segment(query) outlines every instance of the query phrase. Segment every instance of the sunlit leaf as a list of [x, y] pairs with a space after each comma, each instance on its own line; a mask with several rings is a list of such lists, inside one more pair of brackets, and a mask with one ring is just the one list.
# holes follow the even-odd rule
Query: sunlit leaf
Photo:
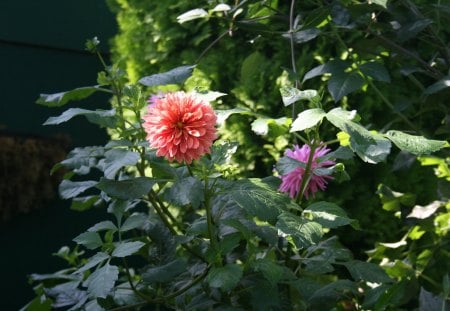
[[133, 242], [121, 242], [117, 244], [114, 250], [111, 255], [113, 257], [120, 257], [120, 258], [129, 256], [135, 253], [145, 245], [145, 243], [139, 241], [135, 241]]
[[196, 19], [208, 17], [208, 12], [203, 9], [197, 8], [198, 9], [193, 9], [186, 12], [178, 16], [177, 19], [178, 23], [182, 24], [182, 23]]
[[78, 108], [70, 108], [62, 113], [60, 116], [54, 117], [50, 117], [45, 121], [43, 125], [55, 125], [63, 123], [68, 121], [74, 117], [82, 115], [86, 117], [90, 122], [97, 124], [104, 127], [115, 127], [116, 122], [115, 113], [115, 109], [107, 110], [90, 110]]
[[391, 130], [386, 133], [386, 137], [390, 139], [396, 146], [402, 150], [407, 151], [416, 155], [420, 155], [429, 154], [437, 151], [445, 147], [449, 147], [450, 145], [447, 141], [429, 140], [422, 136], [417, 136], [404, 133], [400, 131]]
[[287, 235], [291, 238], [294, 245], [299, 249], [307, 248], [312, 245], [317, 244], [322, 236], [322, 226], [317, 222], [306, 219], [287, 212], [284, 212], [278, 216], [278, 221], [275, 226], [283, 233]]
[[60, 194], [63, 199], [69, 199], [77, 196], [87, 190], [93, 187], [97, 184], [97, 181], [82, 181], [76, 182], [68, 180], [64, 180], [60, 183], [59, 188], [59, 192]]
[[95, 298], [99, 297], [104, 298], [110, 293], [113, 288], [115, 283], [118, 278], [119, 270], [117, 266], [110, 265], [107, 262], [104, 266], [94, 272], [86, 279], [86, 283], [88, 288], [88, 292], [90, 297]]
[[291, 127], [290, 132], [301, 131], [312, 127], [319, 123], [323, 118], [326, 114], [322, 109], [318, 108], [315, 108], [311, 109], [305, 110], [298, 114], [297, 118], [293, 122]]
[[285, 86], [285, 87], [280, 88], [280, 91], [284, 105], [288, 106], [300, 100], [311, 100], [316, 97], [317, 97], [318, 94], [316, 90], [307, 90], [301, 91], [296, 88], [292, 87]]
[[87, 87], [81, 87], [70, 91], [62, 92], [51, 94], [40, 94], [39, 98], [36, 102], [37, 104], [44, 105], [50, 107], [57, 107], [62, 106], [71, 101], [75, 101], [83, 99], [88, 97], [99, 90], [99, 86], [89, 86]]

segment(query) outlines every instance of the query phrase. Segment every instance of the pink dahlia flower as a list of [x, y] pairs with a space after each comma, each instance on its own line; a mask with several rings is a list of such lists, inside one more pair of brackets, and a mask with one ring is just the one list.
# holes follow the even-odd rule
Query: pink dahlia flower
[[[288, 193], [291, 198], [295, 199], [300, 190], [305, 171], [304, 167], [298, 167], [289, 173], [281, 176], [282, 182], [279, 188], [280, 191]], [[313, 196], [319, 190], [325, 190], [328, 181], [334, 178], [328, 175], [317, 176], [313, 172], [304, 192], [304, 196], [308, 199], [309, 194]], [[310, 146], [305, 144], [300, 149], [298, 145], [294, 145], [294, 150], [286, 149], [285, 156], [295, 159], [306, 164], [310, 154]], [[317, 158], [321, 157], [328, 153], [331, 150], [324, 147], [319, 147], [315, 149], [312, 164], [312, 171], [317, 168], [330, 166], [335, 164], [335, 161], [328, 160], [318, 163]]]
[[157, 149], [156, 156], [164, 156], [170, 161], [185, 162], [189, 164], [194, 160], [198, 159], [205, 154], [210, 153], [210, 148], [213, 142], [217, 137], [217, 132], [215, 126], [217, 118], [211, 106], [192, 95], [187, 94], [183, 92], [166, 93], [163, 97], [153, 97], [147, 113], [144, 117], [143, 127], [147, 133], [147, 139], [152, 147]]

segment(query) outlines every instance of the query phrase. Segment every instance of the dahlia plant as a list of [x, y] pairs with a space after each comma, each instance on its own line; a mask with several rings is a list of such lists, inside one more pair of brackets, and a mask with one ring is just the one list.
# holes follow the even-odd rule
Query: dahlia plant
[[[70, 108], [59, 116], [48, 118], [46, 125], [60, 124], [78, 116], [84, 116], [91, 122], [108, 129], [112, 139], [103, 146], [74, 148], [66, 159], [55, 165], [53, 171], [64, 168], [67, 172], [59, 188], [62, 198], [72, 200], [72, 208], [77, 210], [102, 209], [106, 219], [92, 225], [73, 239], [75, 246], [64, 247], [56, 254], [67, 261], [68, 268], [52, 273], [31, 275], [37, 296], [23, 310], [46, 310], [62, 308], [70, 310], [144, 310], [149, 308], [191, 310], [333, 310], [383, 309], [389, 307], [395, 295], [395, 283], [378, 264], [355, 259], [350, 250], [342, 246], [333, 230], [342, 226], [349, 226], [358, 231], [358, 221], [349, 217], [338, 204], [326, 200], [326, 188], [347, 179], [344, 162], [355, 155], [365, 162], [375, 164], [386, 159], [393, 144], [402, 150], [418, 155], [429, 153], [448, 146], [447, 142], [428, 139], [393, 130], [385, 133], [370, 131], [360, 124], [356, 111], [348, 111], [341, 108], [325, 109], [316, 90], [300, 90], [288, 83], [281, 88], [280, 108], [291, 106], [294, 113], [287, 113], [281, 134], [289, 139], [290, 145], [283, 153], [277, 155], [273, 175], [262, 178], [242, 178], [235, 174], [234, 167], [240, 164], [232, 158], [237, 149], [247, 147], [221, 138], [221, 128], [231, 114], [245, 114], [253, 117], [256, 123], [266, 125], [276, 119], [239, 107], [223, 110], [217, 109], [217, 100], [226, 94], [213, 91], [179, 91], [195, 66], [181, 66], [169, 71], [144, 77], [136, 84], [128, 84], [124, 72], [114, 66], [105, 66], [105, 71], [99, 74], [98, 85], [55, 94], [42, 94], [37, 103], [49, 106], [62, 106], [72, 100], [78, 100], [100, 91], [111, 93], [111, 106], [110, 110]], [[326, 140], [321, 131], [324, 124], [334, 129], [337, 139]], [[90, 41], [89, 48], [96, 53], [96, 41]]]

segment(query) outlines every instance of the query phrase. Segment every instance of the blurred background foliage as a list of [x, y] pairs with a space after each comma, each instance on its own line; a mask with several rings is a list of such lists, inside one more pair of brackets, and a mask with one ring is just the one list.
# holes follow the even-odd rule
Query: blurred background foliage
[[[234, 9], [228, 13], [210, 11], [222, 1], [202, 0], [184, 1], [108, 0], [108, 4], [117, 17], [119, 32], [111, 42], [114, 64], [125, 69], [132, 83], [144, 76], [169, 70], [178, 66], [197, 64], [193, 75], [185, 84], [185, 89], [201, 88], [227, 93], [217, 104], [219, 109], [244, 108], [253, 111], [252, 115], [232, 115], [221, 130], [222, 137], [240, 143], [235, 158], [241, 176], [271, 176], [275, 161], [293, 141], [285, 124], [270, 121], [266, 130], [259, 128], [255, 115], [269, 119], [294, 116], [306, 107], [297, 106], [297, 112], [283, 106], [279, 90], [281, 86], [292, 85], [297, 80], [299, 89], [317, 89], [321, 95], [325, 111], [340, 105], [349, 110], [356, 109], [367, 128], [383, 131], [394, 129], [435, 139], [448, 140], [450, 136], [449, 40], [450, 5], [448, 1], [401, 0], [397, 1], [378, 0], [368, 1], [298, 1], [293, 12], [296, 18], [292, 30], [295, 43], [293, 60], [290, 45], [290, 1], [224, 1]], [[361, 230], [355, 231], [350, 228], [339, 229], [340, 240], [359, 258], [408, 262], [411, 266], [412, 277], [433, 292], [443, 291], [441, 268], [449, 268], [449, 238], [444, 234], [449, 228], [449, 192], [448, 173], [441, 173], [450, 161], [448, 147], [427, 161], [396, 150], [384, 163], [375, 166], [351, 159], [344, 164], [352, 180], [342, 183], [332, 183], [326, 193], [319, 194], [347, 209], [351, 217], [360, 220]], [[378, 243], [397, 242], [416, 226], [428, 231], [422, 238], [404, 238], [408, 243], [394, 248], [396, 254], [385, 255], [386, 248]], [[442, 202], [428, 220], [407, 217], [417, 205], [424, 206], [436, 201]], [[176, 17], [196, 7], [208, 11], [206, 17], [180, 24]], [[415, 263], [425, 245], [430, 245], [435, 252], [421, 267]], [[335, 133], [324, 125], [322, 129], [324, 139], [336, 139]], [[388, 198], [397, 200], [393, 207], [386, 207]], [[315, 76], [310, 73], [313, 68], [317, 71]], [[336, 65], [338, 59], [344, 67]], [[419, 277], [427, 271], [429, 276]], [[297, 65], [293, 71], [292, 61]]]

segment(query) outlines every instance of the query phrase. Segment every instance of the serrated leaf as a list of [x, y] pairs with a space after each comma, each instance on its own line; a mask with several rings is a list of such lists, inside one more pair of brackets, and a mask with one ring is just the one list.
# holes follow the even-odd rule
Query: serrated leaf
[[78, 244], [82, 245], [89, 249], [95, 249], [103, 245], [103, 243], [100, 236], [97, 232], [84, 232], [79, 235], [75, 238], [72, 240]]
[[121, 242], [117, 244], [114, 250], [111, 255], [113, 257], [118, 257], [120, 258], [129, 256], [135, 253], [145, 245], [145, 243], [139, 241], [135, 241], [133, 242]]
[[345, 211], [337, 205], [331, 202], [319, 201], [321, 202], [316, 202], [308, 206], [304, 211], [304, 213], [310, 213], [315, 221], [319, 223], [324, 227], [329, 228], [337, 228], [337, 227], [355, 223], [355, 220], [349, 219]]
[[367, 62], [358, 67], [364, 75], [372, 78], [376, 80], [389, 83], [391, 81], [390, 78], [389, 74], [387, 70], [381, 63], [375, 62]]
[[322, 109], [318, 108], [315, 108], [311, 109], [305, 110], [298, 114], [297, 118], [293, 122], [291, 127], [290, 132], [302, 131], [304, 130], [312, 127], [319, 123], [324, 117], [326, 114]]
[[367, 282], [378, 283], [387, 283], [392, 281], [392, 280], [381, 267], [375, 264], [367, 262], [357, 260], [353, 260], [345, 263], [344, 264], [352, 276], [354, 280], [358, 281], [362, 280]]
[[[320, 33], [321, 32], [319, 29], [315, 28], [311, 28], [307, 29], [296, 31], [292, 34], [295, 43], [299, 44], [302, 43], [307, 42], [311, 40], [316, 38]], [[282, 36], [285, 38], [290, 39], [291, 37], [291, 33], [284, 33]]]
[[232, 108], [234, 109], [220, 110], [215, 110], [215, 113], [217, 117], [217, 123], [219, 126], [223, 125], [226, 120], [230, 115], [235, 114], [241, 114], [252, 115], [253, 113], [249, 110], [245, 108]]
[[278, 221], [275, 226], [282, 232], [287, 235], [291, 238], [294, 245], [299, 249], [306, 248], [310, 246], [318, 243], [323, 234], [322, 231], [322, 226], [317, 222], [302, 218], [288, 212], [284, 212], [278, 216]]
[[166, 72], [152, 75], [141, 78], [138, 82], [146, 86], [154, 86], [174, 84], [180, 84], [184, 82], [188, 78], [192, 75], [193, 70], [195, 67], [195, 65], [186, 65], [178, 67]]
[[134, 214], [127, 218], [123, 224], [120, 228], [120, 232], [125, 232], [134, 229], [139, 228], [144, 225], [144, 224], [148, 218], [148, 215], [141, 213], [137, 213], [139, 214]]
[[232, 155], [235, 154], [238, 147], [238, 142], [218, 141], [212, 146], [211, 155], [211, 160], [214, 164], [218, 165], [222, 165], [227, 164], [231, 161]]
[[252, 216], [255, 216], [264, 221], [274, 222], [279, 214], [281, 209], [291, 203], [289, 198], [277, 192], [259, 180], [255, 179], [251, 179], [249, 180], [242, 180], [232, 183], [234, 184], [230, 187], [223, 190], [227, 193], [227, 199], [235, 203]]
[[316, 90], [307, 90], [301, 91], [296, 88], [292, 87], [285, 86], [285, 87], [280, 88], [280, 91], [284, 105], [284, 106], [288, 106], [300, 100], [311, 100], [317, 96], [318, 94]]
[[97, 166], [102, 169], [104, 172], [105, 177], [109, 179], [113, 179], [116, 174], [122, 167], [135, 165], [140, 159], [140, 155], [136, 152], [131, 151], [124, 149], [114, 149], [107, 151], [104, 155], [104, 159], [100, 160]]
[[87, 181], [75, 182], [68, 180], [64, 180], [60, 183], [59, 188], [59, 192], [62, 198], [64, 199], [68, 199], [73, 198], [77, 196], [87, 190], [95, 186], [98, 183], [95, 181]]
[[333, 74], [328, 81], [328, 90], [332, 96], [335, 102], [337, 102], [343, 97], [354, 91], [361, 89], [365, 82], [363, 78], [359, 74], [355, 72], [348, 73], [342, 72], [343, 73]]
[[243, 273], [242, 267], [236, 264], [228, 264], [224, 266], [212, 268], [208, 273], [207, 280], [210, 286], [215, 288], [219, 288], [225, 291], [228, 291], [236, 287], [242, 277]]
[[315, 67], [306, 73], [302, 81], [303, 82], [312, 78], [328, 73], [335, 74], [339, 74], [344, 72], [344, 70], [350, 66], [350, 63], [339, 59], [335, 60], [332, 60], [324, 64]]
[[146, 271], [142, 273], [142, 279], [147, 283], [165, 283], [170, 281], [182, 273], [186, 271], [187, 264], [185, 259], [178, 258], [164, 265], [147, 269]]
[[208, 103], [216, 100], [218, 98], [226, 95], [228, 94], [214, 91], [210, 91], [200, 92], [196, 91], [196, 92], [191, 93], [199, 99]]
[[87, 262], [75, 272], [73, 273], [75, 274], [82, 273], [102, 263], [106, 260], [110, 258], [111, 257], [107, 254], [102, 252], [100, 252], [89, 258]]
[[148, 194], [151, 189], [156, 182], [157, 181], [148, 177], [136, 177], [136, 178], [124, 180], [116, 180], [101, 178], [96, 187], [106, 193], [109, 197], [117, 198], [123, 200], [139, 199]]
[[70, 108], [64, 112], [60, 115], [55, 117], [49, 117], [42, 125], [55, 125], [63, 123], [68, 121], [74, 117], [82, 115], [84, 116], [92, 123], [98, 124], [105, 127], [114, 127], [116, 123], [115, 114], [115, 109], [107, 110], [99, 110], [101, 109], [94, 110], [90, 110], [78, 108]]
[[105, 299], [112, 290], [117, 279], [119, 274], [119, 270], [117, 266], [110, 265], [107, 263], [103, 267], [97, 270], [90, 275], [86, 281], [88, 289], [89, 296], [93, 298], [101, 297]]
[[108, 220], [106, 221], [102, 221], [89, 228], [87, 231], [90, 232], [96, 232], [106, 230], [110, 230], [117, 231], [118, 229], [115, 224]]
[[429, 154], [437, 151], [445, 147], [450, 147], [449, 143], [445, 141], [433, 140], [429, 140], [422, 136], [410, 135], [399, 131], [392, 130], [387, 132], [385, 136], [391, 140], [399, 149], [409, 152], [416, 155], [420, 155]]
[[[101, 158], [104, 154], [104, 148], [95, 146], [97, 147], [79, 147], [74, 149], [68, 154], [67, 158], [59, 164], [71, 170], [75, 173], [81, 175], [85, 175], [89, 173], [91, 169], [97, 166], [99, 158]], [[57, 169], [57, 167], [54, 168]]]
[[204, 18], [208, 16], [208, 14], [204, 9], [196, 8], [198, 9], [193, 9], [186, 12], [182, 14], [177, 17], [177, 22], [181, 24], [185, 22], [190, 21], [195, 19]]
[[166, 200], [172, 203], [182, 206], [190, 204], [195, 208], [199, 207], [204, 197], [204, 187], [201, 181], [194, 177], [190, 176], [179, 180], [176, 180], [172, 186], [166, 191], [164, 196]]
[[433, 84], [429, 86], [424, 90], [423, 95], [430, 95], [438, 92], [442, 90], [450, 87], [450, 75], [448, 75]]
[[62, 92], [51, 94], [40, 94], [40, 96], [36, 102], [38, 104], [50, 107], [57, 107], [65, 105], [67, 102], [75, 100], [80, 100], [88, 97], [92, 94], [99, 91], [99, 86], [89, 86], [87, 87], [81, 87], [70, 91]]

